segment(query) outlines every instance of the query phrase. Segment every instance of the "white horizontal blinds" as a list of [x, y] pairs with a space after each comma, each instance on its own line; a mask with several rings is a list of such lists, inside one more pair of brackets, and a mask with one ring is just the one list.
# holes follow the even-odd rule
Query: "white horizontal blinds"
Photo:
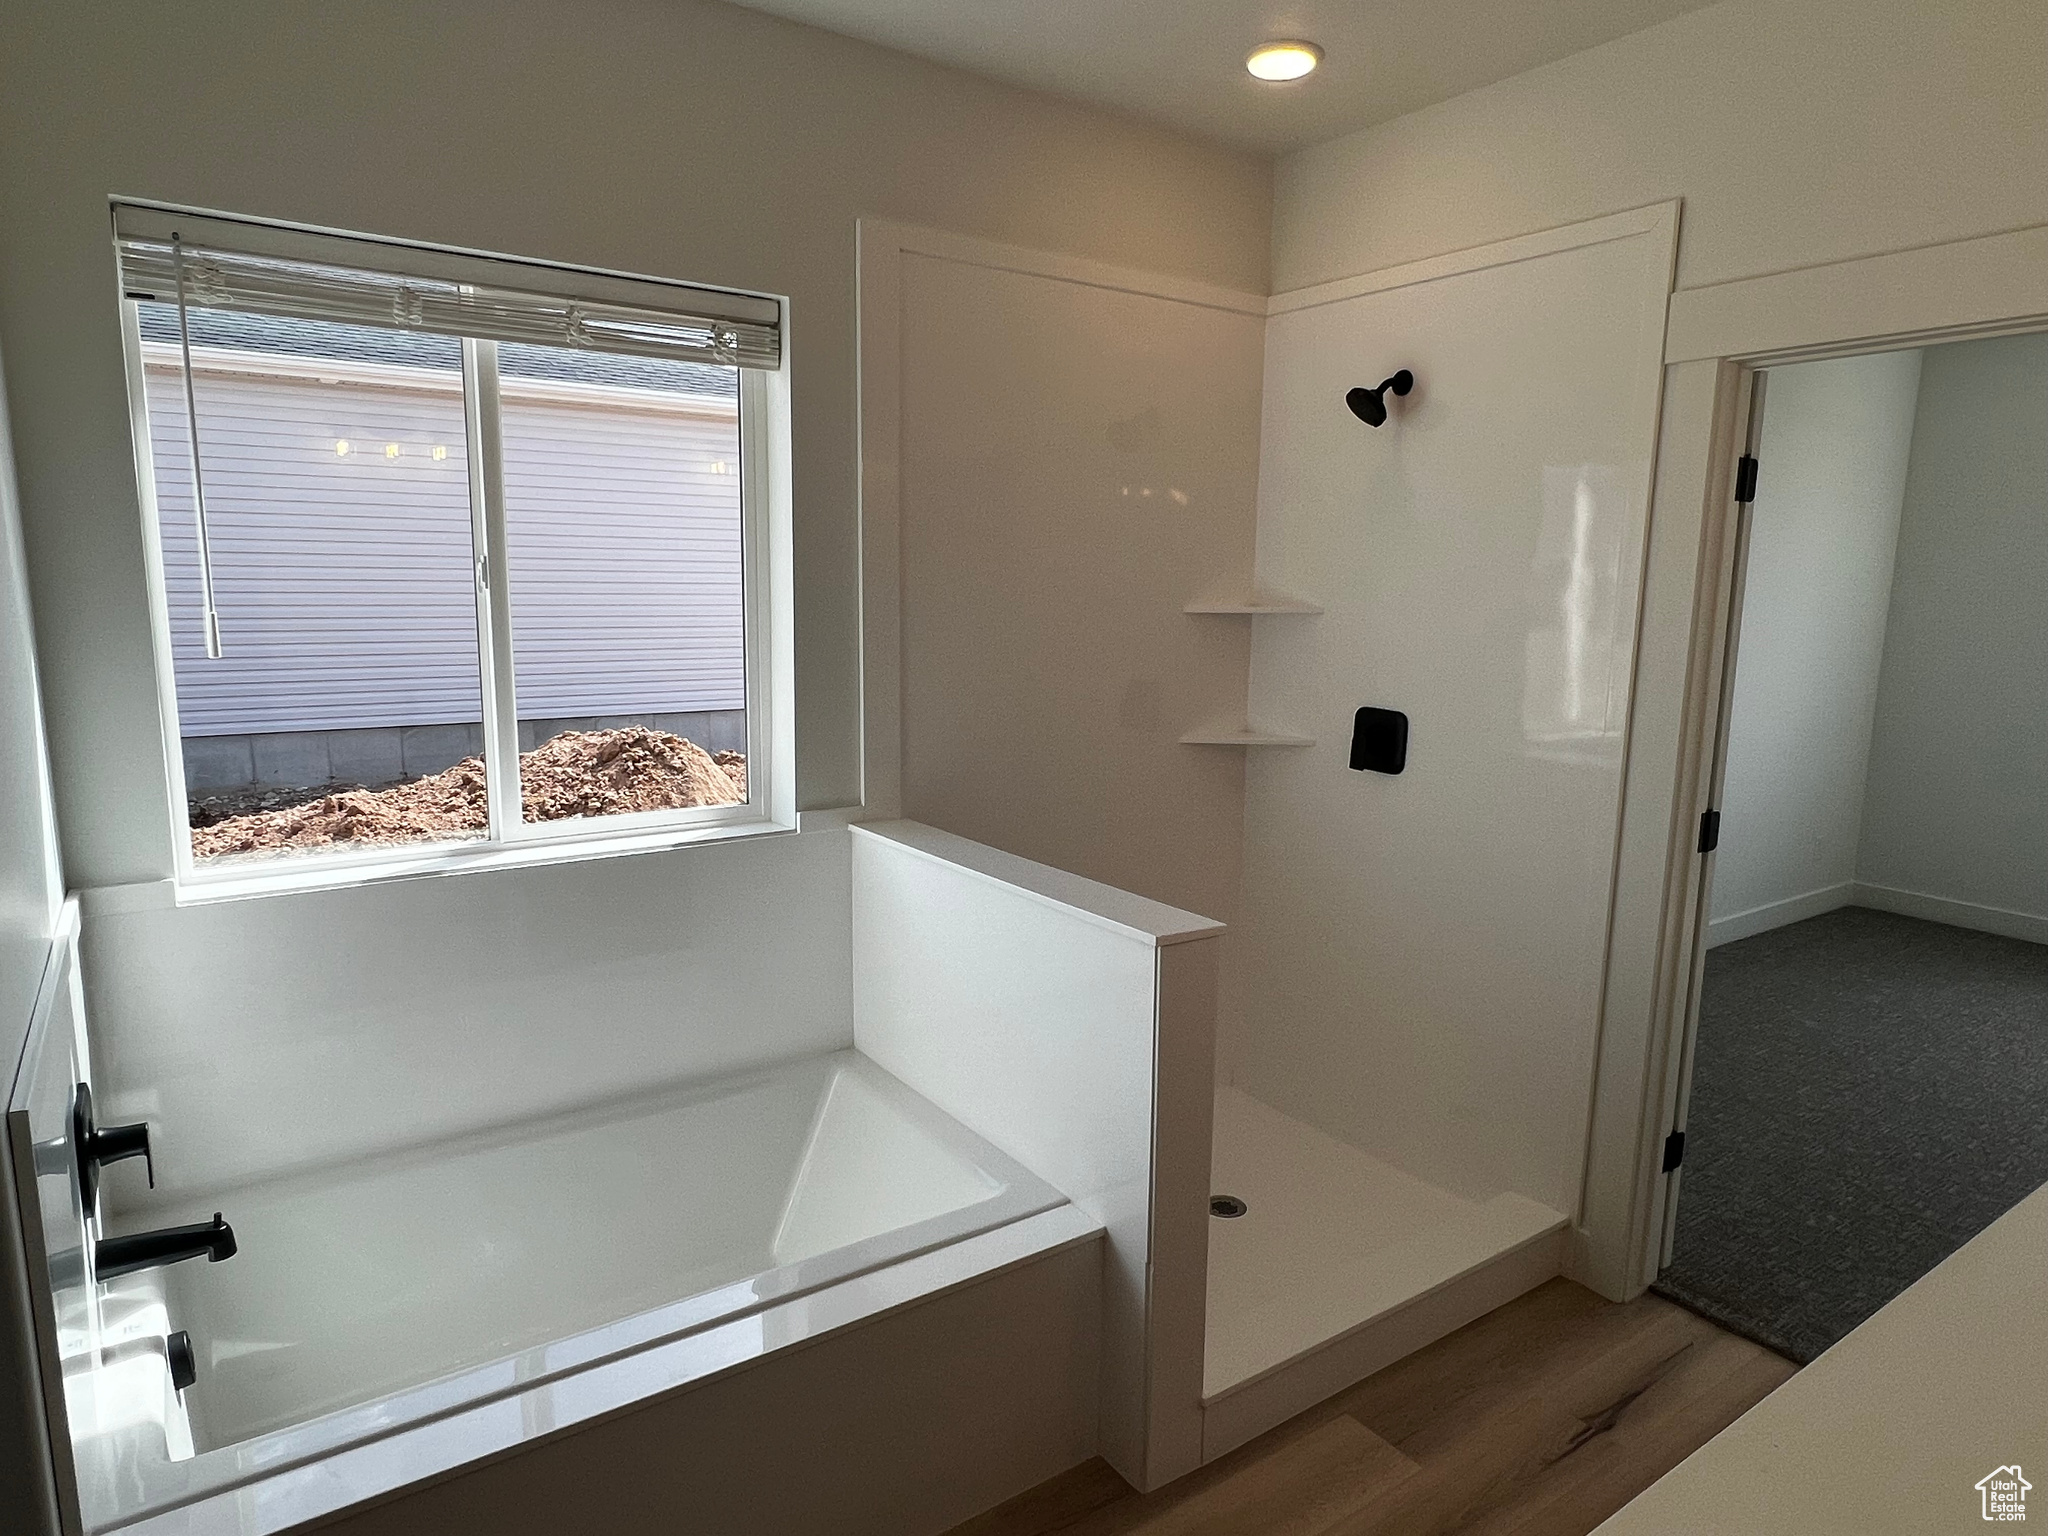
[[183, 248], [174, 242], [171, 252], [175, 298], [179, 330], [187, 432], [193, 486], [201, 602], [203, 617], [205, 654], [211, 659], [220, 660], [222, 653], [218, 611], [212, 573], [196, 398], [192, 377], [192, 365], [185, 286], [186, 270]]
[[764, 369], [781, 366], [781, 306], [775, 300], [690, 286], [136, 207], [116, 205], [115, 226], [123, 291], [131, 298], [178, 303], [181, 265], [183, 301], [187, 306]]

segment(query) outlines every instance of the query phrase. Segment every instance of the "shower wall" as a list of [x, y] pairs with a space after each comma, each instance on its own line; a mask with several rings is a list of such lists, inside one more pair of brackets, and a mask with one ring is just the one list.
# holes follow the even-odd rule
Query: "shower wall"
[[[1313, 748], [1256, 753], [1248, 771], [1238, 1017], [1227, 1021], [1224, 1075], [1255, 1097], [1459, 1196], [1482, 1199], [1510, 1190], [1566, 1213], [1577, 1207], [1598, 1026], [1676, 208], [1668, 204], [1277, 299], [1267, 335], [1258, 543], [1261, 582], [1324, 605], [1320, 617], [1261, 621], [1252, 652], [1252, 719], [1315, 738]], [[1364, 705], [1403, 710], [1411, 719], [1406, 771], [1392, 777], [1347, 766], [1354, 712]], [[1416, 389], [1376, 431], [1346, 410], [1344, 392], [1404, 367], [1415, 371]]]
[[[923, 238], [864, 227], [864, 273], [891, 259], [899, 277], [884, 304], [863, 305], [864, 344], [871, 356], [899, 345], [892, 432], [884, 429], [874, 376], [864, 388], [864, 455], [899, 462], [902, 814], [1205, 916], [1230, 920], [1238, 897], [1243, 754], [1181, 744], [1181, 734], [1243, 710], [1249, 635], [1244, 620], [1186, 615], [1188, 601], [1245, 590], [1253, 563], [1263, 299], [949, 236]], [[873, 525], [883, 500], [871, 490], [863, 513]]]
[[2048, 938], [2048, 713], [2040, 704], [2048, 663], [2048, 615], [2039, 596], [2048, 578], [2048, 335], [2038, 333], [1931, 346], [1925, 354], [1876, 704], [1856, 874], [1859, 902], [2041, 942]]

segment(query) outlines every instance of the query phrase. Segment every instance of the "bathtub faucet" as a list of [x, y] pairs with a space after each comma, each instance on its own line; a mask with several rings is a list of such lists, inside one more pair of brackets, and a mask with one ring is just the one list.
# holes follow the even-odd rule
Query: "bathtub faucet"
[[144, 1269], [157, 1267], [204, 1255], [213, 1263], [232, 1257], [238, 1249], [232, 1229], [218, 1211], [210, 1222], [165, 1228], [131, 1235], [102, 1238], [94, 1249], [94, 1267], [96, 1278], [103, 1281]]

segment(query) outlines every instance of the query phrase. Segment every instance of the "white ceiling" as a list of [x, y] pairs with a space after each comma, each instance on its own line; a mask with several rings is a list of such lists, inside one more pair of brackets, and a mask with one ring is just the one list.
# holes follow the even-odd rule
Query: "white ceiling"
[[[1240, 148], [1276, 152], [1301, 147], [1392, 118], [1679, 15], [1708, 0], [738, 0], [753, 8], [1025, 86], [1092, 102]], [[1307, 38], [1325, 49], [1324, 65], [1305, 81], [1274, 85], [1254, 81], [1242, 67], [1249, 48], [1271, 38]]]

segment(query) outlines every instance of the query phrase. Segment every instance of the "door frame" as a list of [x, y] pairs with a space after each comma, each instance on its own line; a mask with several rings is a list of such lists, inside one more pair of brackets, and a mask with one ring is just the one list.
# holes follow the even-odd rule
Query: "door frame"
[[1593, 1106], [1585, 1178], [1567, 1273], [1610, 1299], [1625, 1300], [1647, 1288], [1659, 1271], [1677, 1176], [1662, 1170], [1664, 1138], [1679, 1125], [1690, 1076], [1689, 1021], [1694, 1015], [1712, 856], [1698, 850], [1700, 814], [1715, 805], [1725, 746], [1724, 712], [1739, 599], [1744, 520], [1735, 498], [1737, 463], [1750, 444], [1758, 379], [1769, 366], [2048, 328], [2048, 224], [1673, 293], [1666, 330], [1664, 407], [1660, 425]]
[[[1746, 369], [1748, 389], [1741, 410], [1744, 423], [1732, 496], [1734, 525], [1729, 547], [1724, 616], [1709, 643], [1718, 646], [1717, 674], [1709, 678], [1714, 710], [1712, 731], [1703, 733], [1701, 773], [1707, 786], [1706, 806], [1699, 823], [1697, 889], [1688, 910], [1692, 935], [1683, 994], [1674, 1023], [1679, 1035], [1671, 1054], [1676, 1071], [1672, 1125], [1666, 1139], [1676, 1138], [1681, 1159], [1687, 1122], [1710, 923], [1712, 889], [1718, 856], [1718, 818], [1710, 847], [1705, 817], [1718, 815], [1724, 799], [1726, 769], [1753, 525], [1754, 483], [1745, 486], [1739, 467], [1744, 459], [1759, 462], [1768, 378], [1764, 369]], [[1664, 1167], [1673, 1160], [1665, 1155], [1658, 1166], [1665, 1175], [1652, 1186], [1654, 1228], [1659, 1234], [1656, 1270], [1670, 1264], [1684, 1167]]]

